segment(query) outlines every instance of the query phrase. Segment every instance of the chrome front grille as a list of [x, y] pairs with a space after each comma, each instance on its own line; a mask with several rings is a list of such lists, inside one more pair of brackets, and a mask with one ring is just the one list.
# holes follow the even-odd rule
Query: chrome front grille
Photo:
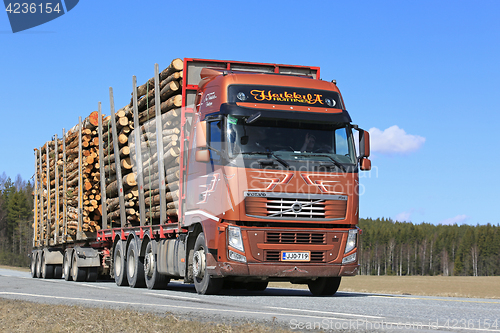
[[308, 218], [324, 218], [325, 212], [324, 200], [310, 200], [304, 199], [300, 200], [296, 199], [275, 198], [271, 199], [268, 199], [266, 207], [268, 211], [268, 216], [271, 217]]
[[263, 217], [281, 219], [344, 219], [347, 206], [347, 198], [344, 196], [338, 196], [340, 199], [311, 198], [280, 197], [274, 195], [266, 197], [261, 197], [247, 196], [245, 199], [246, 214], [250, 216]]

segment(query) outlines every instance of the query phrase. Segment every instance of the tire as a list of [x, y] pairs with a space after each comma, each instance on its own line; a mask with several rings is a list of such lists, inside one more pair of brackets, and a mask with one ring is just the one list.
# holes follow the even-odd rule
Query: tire
[[32, 278], [36, 278], [37, 276], [36, 267], [37, 255], [37, 251], [32, 251], [30, 267], [30, 273]]
[[78, 267], [77, 255], [75, 251], [73, 251], [72, 260], [71, 274], [73, 281], [81, 282], [85, 281], [85, 280], [87, 276], [87, 269], [85, 268]]
[[41, 267], [41, 277], [44, 279], [52, 279], [54, 275], [54, 266], [49, 264], [46, 264], [45, 257], [43, 254], [42, 252]]
[[246, 289], [250, 291], [263, 291], [267, 288], [268, 284], [268, 281], [259, 281], [257, 282], [250, 282], [246, 284]]
[[61, 265], [54, 265], [54, 279], [61, 279], [62, 277], [63, 270], [63, 266]]
[[156, 248], [153, 240], [147, 244], [146, 249], [143, 268], [144, 268], [144, 275], [145, 283], [148, 289], [165, 289], [170, 281], [168, 277], [162, 274], [157, 271], [157, 257]]
[[205, 241], [204, 233], [203, 232], [198, 235], [195, 243], [193, 259], [193, 277], [196, 291], [199, 294], [207, 295], [219, 293], [223, 286], [224, 280], [223, 278], [215, 278], [207, 274], [206, 273], [206, 257], [208, 250]]
[[96, 267], [89, 267], [87, 268], [87, 272], [86, 281], [89, 282], [96, 282], [98, 277], [98, 268]]
[[114, 266], [113, 264], [115, 283], [119, 286], [128, 286], [126, 263], [125, 242], [120, 240], [116, 245], [113, 254], [113, 260]]
[[36, 259], [36, 276], [37, 278], [41, 278], [41, 261], [42, 251], [38, 251]]
[[129, 244], [127, 251], [127, 278], [129, 286], [133, 288], [141, 288], [145, 287], [144, 270], [144, 258], [140, 256], [140, 249], [136, 238], [133, 238]]
[[72, 265], [71, 256], [71, 251], [65, 251], [64, 257], [63, 260], [63, 272], [64, 278], [66, 281], [70, 281], [72, 280], [71, 271], [71, 263]]
[[341, 281], [341, 277], [320, 277], [315, 280], [309, 282], [308, 287], [311, 292], [314, 296], [330, 296], [334, 295], [337, 291], [339, 287]]

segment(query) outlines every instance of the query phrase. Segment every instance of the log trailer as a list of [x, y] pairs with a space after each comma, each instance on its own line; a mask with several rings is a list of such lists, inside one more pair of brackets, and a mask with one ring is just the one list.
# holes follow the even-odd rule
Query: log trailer
[[[60, 278], [77, 281], [95, 281], [99, 278], [112, 278], [120, 286], [163, 288], [173, 279], [193, 283], [198, 294], [214, 294], [227, 287], [264, 290], [270, 281], [287, 281], [298, 284], [307, 284], [313, 295], [332, 295], [337, 291], [342, 277], [355, 275], [358, 270], [359, 170], [370, 170], [369, 150], [369, 134], [352, 123], [336, 83], [321, 80], [319, 67], [184, 58], [175, 60], [162, 72], [155, 65], [155, 76], [139, 88], [134, 77], [132, 99], [129, 105], [115, 112], [113, 94], [110, 87], [110, 116], [101, 115], [101, 107], [70, 130], [35, 149], [34, 229], [31, 274], [35, 278]], [[355, 147], [354, 131], [358, 131], [359, 145]]]

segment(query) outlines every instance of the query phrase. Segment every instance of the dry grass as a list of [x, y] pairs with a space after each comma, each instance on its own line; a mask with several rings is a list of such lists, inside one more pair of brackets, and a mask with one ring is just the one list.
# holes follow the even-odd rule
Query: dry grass
[[49, 333], [69, 332], [73, 333], [112, 332], [177, 332], [182, 333], [201, 332], [243, 332], [265, 333], [274, 332], [289, 332], [275, 326], [268, 326], [253, 324], [231, 325], [182, 320], [167, 312], [164, 316], [127, 310], [118, 310], [89, 308], [77, 306], [49, 305], [22, 301], [8, 300], [0, 298], [0, 332], [28, 332], [33, 331]]
[[30, 269], [26, 267], [18, 267], [10, 266], [0, 265], [0, 268], [5, 269], [15, 270], [19, 271], [30, 272]]
[[[339, 291], [350, 292], [362, 292], [384, 294], [419, 295], [432, 296], [478, 298], [489, 298], [500, 299], [500, 276], [479, 277], [447, 276], [356, 276], [352, 277], [343, 277]], [[307, 288], [307, 285], [294, 285], [287, 283], [271, 283], [270, 286], [278, 288]]]

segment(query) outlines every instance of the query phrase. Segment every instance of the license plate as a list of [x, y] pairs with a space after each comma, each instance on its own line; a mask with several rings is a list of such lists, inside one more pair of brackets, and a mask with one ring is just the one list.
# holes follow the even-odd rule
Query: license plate
[[281, 251], [281, 261], [310, 261], [310, 251], [297, 251], [295, 252]]

